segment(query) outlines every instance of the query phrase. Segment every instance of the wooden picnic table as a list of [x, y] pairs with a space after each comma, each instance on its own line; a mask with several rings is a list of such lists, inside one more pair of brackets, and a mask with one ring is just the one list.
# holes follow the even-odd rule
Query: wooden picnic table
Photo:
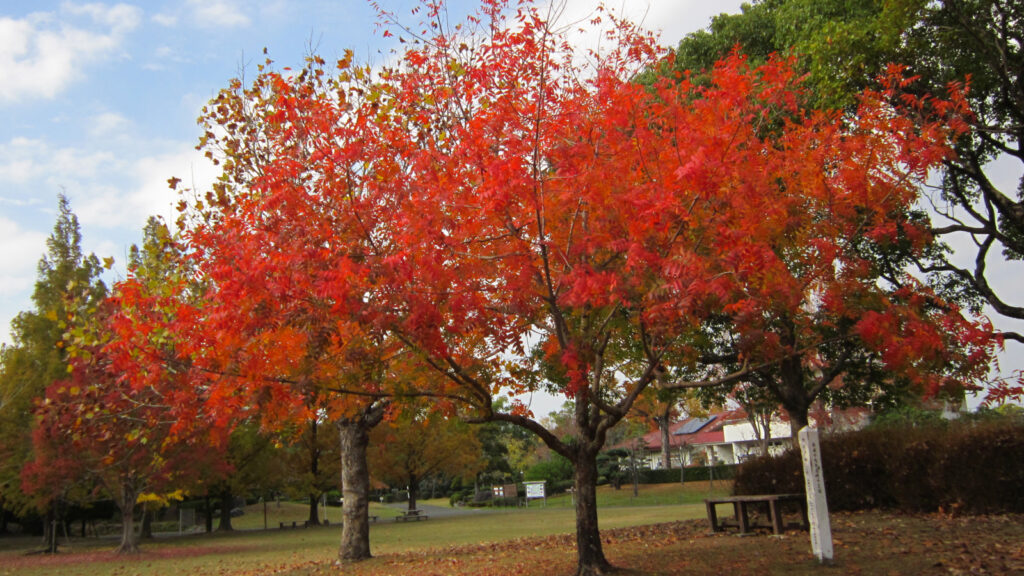
[[739, 534], [745, 534], [750, 531], [749, 510], [750, 505], [766, 505], [774, 534], [782, 534], [784, 530], [782, 504], [789, 503], [795, 503], [799, 509], [801, 522], [800, 527], [806, 530], [809, 526], [807, 514], [806, 500], [803, 494], [791, 494], [742, 495], [708, 499], [705, 499], [708, 517], [712, 530], [716, 532], [721, 531], [725, 528], [725, 522], [719, 523], [716, 508], [717, 504], [731, 504], [733, 508], [733, 517], [739, 529]]
[[402, 521], [413, 521], [426, 520], [429, 516], [421, 510], [415, 509], [417, 510], [406, 510], [402, 511], [399, 515], [395, 517], [395, 522]]

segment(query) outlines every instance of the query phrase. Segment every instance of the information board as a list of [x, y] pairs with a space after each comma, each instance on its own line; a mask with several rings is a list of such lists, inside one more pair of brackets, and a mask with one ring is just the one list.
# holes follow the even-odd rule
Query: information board
[[526, 495], [527, 499], [542, 499], [546, 497], [545, 492], [545, 481], [541, 481], [537, 482], [525, 482], [524, 484], [526, 488]]

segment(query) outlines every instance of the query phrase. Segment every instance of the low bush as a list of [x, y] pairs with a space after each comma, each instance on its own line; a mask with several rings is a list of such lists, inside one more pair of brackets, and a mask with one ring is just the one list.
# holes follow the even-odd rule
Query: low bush
[[[955, 511], [975, 513], [1024, 512], [1024, 426], [1017, 420], [972, 419], [962, 422], [907, 426], [885, 425], [861, 431], [822, 437], [821, 450], [828, 503], [831, 510], [854, 510], [885, 508], [916, 512]], [[738, 467], [733, 490], [738, 494], [803, 492], [802, 462], [796, 449], [776, 457], [751, 460]]]

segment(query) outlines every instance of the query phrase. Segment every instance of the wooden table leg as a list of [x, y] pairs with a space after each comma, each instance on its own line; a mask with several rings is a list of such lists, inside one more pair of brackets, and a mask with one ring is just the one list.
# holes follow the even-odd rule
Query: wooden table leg
[[718, 532], [720, 529], [718, 525], [716, 511], [715, 507], [715, 503], [710, 501], [706, 503], [708, 518], [713, 532]]
[[769, 505], [769, 510], [774, 534], [778, 535], [783, 533], [783, 525], [781, 511], [781, 506], [775, 498], [768, 501]]
[[742, 501], [734, 503], [734, 509], [739, 526], [739, 530], [740, 534], [746, 534], [749, 530], [749, 525], [747, 503]]

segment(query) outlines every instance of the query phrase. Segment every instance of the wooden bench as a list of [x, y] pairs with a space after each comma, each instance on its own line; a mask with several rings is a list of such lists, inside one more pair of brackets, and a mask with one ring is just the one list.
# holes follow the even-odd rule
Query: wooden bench
[[395, 522], [402, 521], [409, 521], [413, 520], [415, 521], [424, 520], [428, 519], [428, 515], [423, 514], [421, 510], [407, 510], [400, 513], [400, 515], [395, 517]]
[[719, 523], [716, 508], [717, 504], [731, 504], [733, 508], [733, 517], [741, 535], [750, 532], [749, 509], [751, 505], [766, 505], [774, 534], [778, 535], [783, 533], [784, 529], [782, 505], [786, 503], [795, 503], [799, 509], [801, 522], [798, 526], [805, 530], [809, 528], [808, 522], [806, 500], [803, 494], [769, 494], [765, 495], [743, 495], [709, 499], [705, 500], [709, 522], [714, 532], [722, 531], [726, 527], [725, 522]]
[[[289, 527], [286, 522], [280, 522], [279, 525], [280, 529], [284, 529]], [[297, 521], [292, 521], [289, 528], [298, 528]], [[307, 528], [309, 524], [308, 521], [304, 521], [302, 527]]]

